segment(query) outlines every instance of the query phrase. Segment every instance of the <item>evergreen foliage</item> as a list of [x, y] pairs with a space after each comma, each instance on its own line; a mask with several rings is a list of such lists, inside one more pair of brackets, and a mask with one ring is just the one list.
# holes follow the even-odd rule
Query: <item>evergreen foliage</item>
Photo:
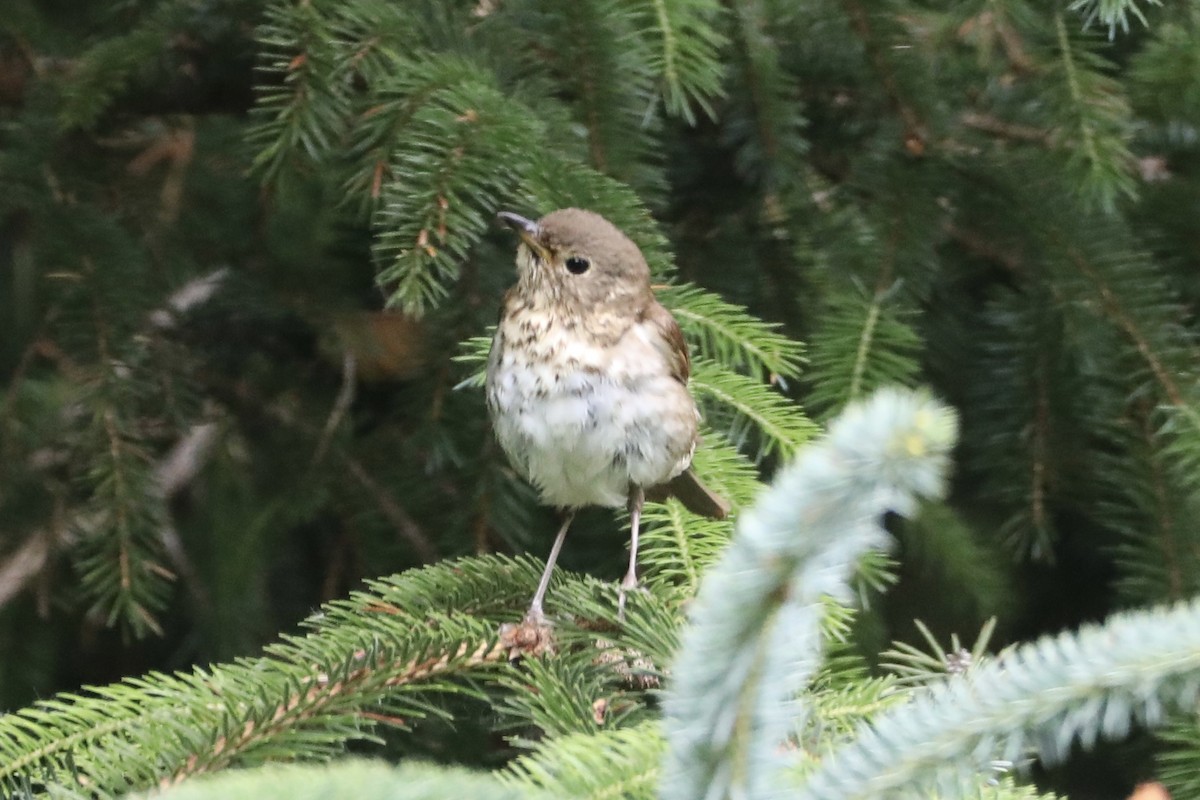
[[364, 761], [352, 761], [334, 766], [278, 765], [255, 771], [232, 771], [213, 779], [192, 783], [165, 794], [138, 795], [142, 797], [170, 797], [179, 800], [200, 800], [204, 798], [226, 798], [233, 800], [261, 798], [269, 791], [274, 796], [308, 800], [396, 800], [400, 798], [435, 800], [449, 796], [496, 798], [500, 800], [534, 799], [547, 796], [533, 793], [526, 787], [506, 786], [491, 776], [475, 775], [463, 770], [434, 769], [426, 765], [407, 765], [393, 770], [383, 764]]
[[[269, 647], [264, 657], [176, 675], [150, 674], [79, 695], [71, 693], [0, 718], [0, 790], [13, 794], [30, 784], [82, 786], [106, 796], [158, 784], [171, 785], [187, 777], [232, 765], [261, 762], [285, 753], [332, 754], [347, 740], [370, 737], [377, 722], [401, 725], [437, 710], [432, 698], [441, 692], [466, 690], [462, 679], [502, 661], [502, 651], [494, 645], [495, 607], [536, 584], [536, 566], [528, 562], [481, 558], [457, 565], [450, 563], [408, 575], [403, 583], [383, 581], [347, 600], [329, 605], [308, 623], [309, 632]], [[441, 612], [440, 603], [448, 597], [460, 601], [452, 613]]]
[[[109, 796], [182, 782], [180, 796], [294, 795], [361, 782], [363, 795], [721, 796], [730, 787], [821, 796], [1037, 798], [1026, 763], [1164, 722], [1155, 765], [1119, 758], [1098, 790], [1070, 771], [1044, 779], [1058, 793], [1118, 797], [1152, 772], [1182, 798], [1200, 786], [1193, 658], [1200, 475], [1195, 211], [1200, 205], [1200, 13], [1193, 4], [1134, 0], [813, 0], [577, 0], [168, 0], [74, 5], [11, 0], [0, 15], [0, 639], [0, 795]], [[647, 505], [641, 558], [647, 588], [617, 625], [612, 579], [623, 567], [628, 520], [608, 512], [580, 515], [549, 596], [557, 652], [511, 663], [495, 637], [529, 597], [554, 522], [493, 444], [479, 388], [497, 305], [512, 276], [512, 240], [491, 223], [500, 208], [534, 216], [570, 204], [598, 210], [624, 229], [647, 255], [657, 296], [677, 317], [693, 354], [692, 388], [705, 420], [695, 468], [735, 506], [732, 521], [700, 520], [674, 501]], [[1055, 633], [948, 676], [901, 641], [899, 669], [877, 665], [890, 639], [972, 630], [994, 615], [997, 646]], [[393, 760], [432, 759], [478, 770], [361, 764], [281, 769], [267, 762], [335, 758], [350, 745]], [[956, 410], [961, 438], [949, 455], [941, 413], [894, 386], [926, 386]], [[922, 409], [930, 415], [897, 452], [887, 431]], [[934, 492], [945, 457], [955, 464], [942, 497], [912, 504]], [[203, 782], [193, 775], [268, 764]]]
[[1171, 609], [1114, 616], [1102, 627], [1095, 626], [1025, 645], [971, 671], [965, 678], [938, 683], [906, 705], [883, 711], [854, 741], [834, 751], [808, 777], [799, 796], [806, 798], [847, 798], [959, 796], [978, 783], [978, 776], [1022, 759], [1032, 748], [1046, 763], [1061, 761], [1077, 743], [1090, 748], [1100, 738], [1127, 737], [1133, 724], [1160, 726], [1170, 711], [1192, 707], [1200, 687], [1200, 655], [1195, 638], [1200, 631], [1200, 606], [1193, 602]]
[[941, 492], [946, 457], [954, 442], [956, 422], [952, 415], [921, 398], [882, 392], [869, 403], [854, 408], [835, 424], [820, 447], [811, 448], [778, 475], [774, 486], [742, 518], [737, 537], [705, 579], [673, 675], [673, 687], [664, 705], [666, 735], [672, 746], [663, 772], [663, 798], [765, 797], [780, 791], [777, 749], [797, 722], [804, 723], [806, 714], [789, 703], [819, 672], [825, 600], [852, 601], [850, 578], [861, 554], [886, 547], [887, 535], [878, 520], [886, 512], [913, 514], [917, 498]]

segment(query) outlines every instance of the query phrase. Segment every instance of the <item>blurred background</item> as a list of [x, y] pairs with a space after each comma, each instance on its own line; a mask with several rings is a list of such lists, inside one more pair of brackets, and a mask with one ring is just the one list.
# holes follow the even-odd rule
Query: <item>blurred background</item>
[[[61, 690], [249, 654], [361, 581], [456, 555], [497, 551], [544, 555], [555, 519], [511, 473], [492, 440], [480, 391], [464, 383], [478, 367], [459, 343], [485, 335], [513, 273], [510, 237], [481, 223], [452, 266], [413, 290], [387, 237], [408, 207], [388, 199], [423, 187], [421, 138], [451, 129], [405, 127], [417, 69], [453, 57], [541, 131], [532, 151], [557, 150], [631, 186], [676, 254], [673, 277], [702, 285], [808, 345], [800, 379], [760, 375], [819, 423], [877, 384], [927, 384], [961, 410], [964, 428], [952, 498], [897, 529], [896, 586], [871, 596], [854, 641], [870, 660], [894, 639], [920, 641], [912, 620], [968, 638], [995, 615], [998, 646], [1137, 606], [1189, 597], [1200, 581], [1200, 425], [1196, 421], [1200, 83], [1200, 12], [1192, 2], [740, 1], [722, 5], [715, 29], [681, 29], [681, 99], [663, 91], [648, 21], [619, 2], [273, 2], [262, 0], [5, 0], [0, 19], [0, 713]], [[1153, 743], [1143, 736], [1120, 754], [1095, 753], [1045, 780], [1082, 796], [1121, 797], [1152, 770]], [[622, 574], [625, 542], [610, 512], [585, 512], [560, 563], [606, 578]], [[777, 459], [759, 451], [758, 468], [769, 477]]]

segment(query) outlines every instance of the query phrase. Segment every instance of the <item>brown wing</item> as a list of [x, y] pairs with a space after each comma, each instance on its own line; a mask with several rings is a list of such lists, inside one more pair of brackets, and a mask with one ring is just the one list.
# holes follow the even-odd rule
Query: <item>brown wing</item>
[[[674, 496], [681, 500], [688, 510], [700, 515], [716, 519], [724, 519], [730, 511], [729, 503], [706, 486], [696, 474], [692, 468], [688, 468], [661, 486], [645, 488], [646, 498], [653, 500], [663, 500], [667, 497]], [[673, 377], [686, 385], [690, 375], [690, 358], [687, 345], [677, 321], [670, 312], [654, 299], [642, 313], [640, 321], [650, 326], [655, 335], [650, 338], [666, 357]]]
[[672, 376], [686, 385], [690, 376], [690, 358], [687, 345], [677, 321], [669, 311], [656, 300], [652, 299], [642, 312], [640, 321], [650, 326], [654, 335], [650, 338], [665, 357], [670, 367]]

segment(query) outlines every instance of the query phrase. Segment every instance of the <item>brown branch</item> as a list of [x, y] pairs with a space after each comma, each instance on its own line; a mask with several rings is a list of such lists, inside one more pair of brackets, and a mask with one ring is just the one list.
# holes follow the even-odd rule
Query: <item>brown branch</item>
[[965, 112], [960, 117], [961, 123], [966, 127], [1003, 138], [1018, 141], [1032, 143], [1047, 147], [1053, 147], [1055, 143], [1055, 133], [1051, 130], [1007, 121], [991, 115], [978, 112]]
[[944, 231], [952, 241], [961, 246], [970, 254], [1003, 267], [1008, 271], [1018, 275], [1022, 274], [1025, 270], [1019, 256], [986, 239], [978, 232], [958, 227], [951, 222], [946, 222], [943, 226]]
[[[215, 422], [193, 424], [187, 432], [155, 466], [154, 479], [166, 501], [186, 487], [207, 464], [220, 432], [220, 426]], [[198, 576], [172, 518], [168, 512], [161, 527], [160, 536], [165, 554], [171, 561], [197, 606], [202, 608], [210, 603], [210, 597], [204, 583]]]
[[899, 115], [904, 124], [905, 130], [904, 146], [911, 155], [920, 157], [924, 152], [927, 141], [924, 124], [918, 115], [905, 98], [890, 64], [876, 41], [871, 25], [869, 13], [858, 0], [843, 0], [843, 4], [849, 17], [853, 28], [861, 40], [871, 65], [881, 82], [890, 107]]
[[[55, 304], [46, 312], [30, 342], [23, 350], [10, 376], [4, 398], [0, 405], [0, 454], [7, 458], [13, 458], [13, 443], [8, 424], [12, 417], [17, 399], [20, 394], [19, 389], [32, 363], [35, 356], [44, 355], [52, 343], [45, 338], [50, 327], [57, 318], [61, 310], [61, 305]], [[65, 364], [68, 369], [73, 369], [71, 362], [67, 359]]]
[[1031, 452], [1032, 459], [1030, 492], [1031, 520], [1037, 532], [1048, 530], [1048, 516], [1046, 508], [1047, 485], [1048, 481], [1046, 475], [1049, 446], [1050, 414], [1047, 392], [1047, 366], [1045, 352], [1039, 352], [1035, 373], [1035, 384], [1036, 401]]
[[1117, 325], [1130, 339], [1173, 405], [1183, 408], [1186, 404], [1183, 393], [1170, 372], [1155, 354], [1147, 338], [1136, 323], [1125, 311], [1112, 288], [1105, 282], [1101, 276], [1075, 248], [1068, 248], [1068, 255], [1073, 265], [1097, 287], [1104, 310], [1115, 320]]
[[194, 478], [207, 463], [219, 433], [219, 425], [215, 422], [205, 422], [192, 425], [163, 458], [156, 465], [153, 473], [155, 481], [161, 489], [163, 496], [168, 498], [176, 494], [191, 482]]
[[[439, 558], [437, 550], [417, 523], [386, 489], [375, 480], [360, 462], [335, 443], [330, 450], [342, 463], [359, 483], [372, 494], [384, 515], [393, 525], [401, 536], [410, 542], [422, 563], [431, 563]], [[295, 417], [291, 411], [272, 404], [252, 394], [243, 383], [237, 382], [232, 383], [213, 373], [202, 372], [192, 376], [204, 382], [207, 389], [228, 406], [245, 411], [251, 411], [316, 439], [320, 435], [315, 427]]]
[[69, 529], [56, 526], [50, 528], [37, 530], [0, 565], [0, 607], [4, 606], [29, 585], [45, 568], [50, 556], [57, 546], [69, 542], [72, 538]]
[[[50, 527], [36, 531], [0, 564], [0, 607], [4, 606], [43, 573], [50, 558], [59, 547], [71, 545], [76, 539], [75, 531], [93, 530], [100, 522], [100, 516], [95, 513], [76, 513], [65, 518], [60, 497]], [[203, 466], [216, 438], [217, 426], [214, 422], [192, 426], [189, 431], [154, 468], [154, 479], [166, 499], [183, 488]], [[190, 562], [178, 533], [168, 520], [160, 532], [165, 552], [185, 579], [197, 602], [206, 602], [207, 598]], [[161, 566], [150, 563], [149, 568], [169, 575]]]
[[1177, 600], [1183, 598], [1183, 580], [1175, 533], [1175, 525], [1168, 495], [1167, 478], [1154, 451], [1155, 430], [1151, 418], [1152, 409], [1147, 407], [1150, 403], [1142, 402], [1137, 409], [1134, 421], [1137, 431], [1145, 442], [1149, 452], [1148, 462], [1156, 510], [1154, 516], [1158, 521], [1158, 537], [1160, 544], [1160, 552], [1165, 563], [1168, 586], [1168, 599]]
[[344, 451], [338, 450], [338, 455], [352, 476], [358, 481], [361, 486], [373, 495], [381, 511], [389, 520], [401, 536], [407, 540], [416, 552], [421, 563], [430, 563], [438, 559], [438, 552], [419, 525], [387, 490], [356, 460]]
[[[754, 44], [752, 36], [760, 40], [766, 39], [766, 35], [762, 29], [760, 18], [751, 19], [750, 9], [743, 3], [736, 3], [740, 25], [738, 26], [746, 64], [746, 82], [750, 90], [751, 102], [758, 112], [755, 116], [756, 128], [765, 153], [768, 159], [775, 160], [781, 148], [774, 131], [767, 121], [765, 113], [767, 103], [759, 69], [752, 55]], [[763, 42], [762, 47], [769, 47], [769, 43]]]
[[608, 160], [601, 130], [600, 118], [596, 96], [596, 85], [588, 70], [580, 69], [580, 76], [581, 80], [580, 85], [585, 111], [589, 158], [592, 167], [603, 173], [608, 173]]
[[316, 466], [324, 457], [335, 433], [354, 401], [357, 377], [357, 360], [352, 350], [348, 347], [343, 350], [341, 385], [337, 396], [327, 419], [316, 449], [310, 462], [310, 468]]
[[1013, 72], [1019, 75], [1035, 72], [1036, 65], [1027, 52], [1023, 41], [1018, 31], [1009, 23], [1003, 14], [992, 7], [966, 20], [958, 29], [957, 36], [961, 41], [968, 42], [975, 36], [985, 37], [990, 34], [999, 42]]

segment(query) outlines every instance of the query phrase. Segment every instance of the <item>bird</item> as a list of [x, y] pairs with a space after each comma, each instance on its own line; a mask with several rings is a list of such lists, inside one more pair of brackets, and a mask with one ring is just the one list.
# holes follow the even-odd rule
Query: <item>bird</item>
[[523, 624], [548, 627], [543, 602], [555, 564], [577, 509], [589, 506], [626, 507], [632, 524], [629, 566], [619, 588], [618, 619], [623, 621], [627, 594], [638, 587], [637, 560], [641, 514], [645, 499], [679, 498], [690, 511], [721, 520], [731, 511], [728, 502], [705, 485], [690, 465], [698, 440], [700, 413], [688, 389], [691, 356], [677, 319], [654, 297], [647, 262], [636, 244], [604, 216], [585, 209], [563, 207], [533, 221], [513, 212], [501, 211], [497, 218], [519, 236], [516, 258], [517, 282], [505, 294], [489, 354], [486, 373], [486, 399], [494, 434], [514, 469], [538, 490], [541, 502], [559, 509], [562, 520]]

